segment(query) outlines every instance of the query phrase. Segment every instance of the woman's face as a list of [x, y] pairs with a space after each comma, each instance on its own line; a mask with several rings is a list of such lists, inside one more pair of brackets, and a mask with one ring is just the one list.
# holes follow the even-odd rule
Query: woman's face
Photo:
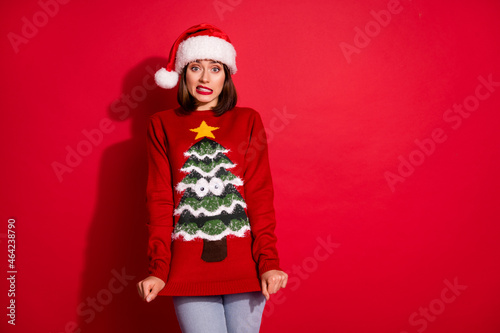
[[225, 79], [225, 73], [222, 63], [211, 60], [197, 60], [188, 64], [186, 71], [186, 85], [189, 92], [198, 102], [197, 110], [209, 110], [217, 105], [219, 96], [223, 87]]

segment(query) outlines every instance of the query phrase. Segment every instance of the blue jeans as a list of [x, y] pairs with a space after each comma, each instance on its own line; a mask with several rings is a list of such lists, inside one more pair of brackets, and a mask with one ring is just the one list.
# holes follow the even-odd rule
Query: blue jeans
[[242, 293], [230, 294], [211, 296], [172, 296], [175, 310], [180, 327], [183, 333], [259, 333], [262, 316], [266, 301], [265, 297], [261, 291]]

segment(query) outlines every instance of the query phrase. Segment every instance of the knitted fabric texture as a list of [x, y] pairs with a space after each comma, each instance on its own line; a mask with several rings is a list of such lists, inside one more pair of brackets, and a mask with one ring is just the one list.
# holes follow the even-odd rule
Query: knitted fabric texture
[[275, 233], [276, 220], [273, 202], [274, 194], [268, 154], [268, 147], [265, 130], [259, 113], [251, 108], [236, 107], [218, 117], [211, 111], [194, 111], [187, 115], [180, 114], [179, 108], [158, 112], [150, 117], [147, 134], [148, 172], [146, 199], [149, 216], [148, 223], [148, 245], [149, 275], [158, 277], [167, 283], [158, 295], [184, 296], [229, 294], [261, 290], [260, 276], [267, 271], [274, 269], [281, 270], [276, 246], [277, 240]]

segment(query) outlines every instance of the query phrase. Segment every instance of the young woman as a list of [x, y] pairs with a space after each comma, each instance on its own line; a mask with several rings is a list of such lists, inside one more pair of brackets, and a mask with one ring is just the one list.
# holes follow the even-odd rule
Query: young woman
[[158, 85], [166, 89], [174, 88], [179, 80], [178, 99], [180, 107], [156, 113], [150, 117], [147, 135], [148, 160], [147, 205], [149, 214], [148, 233], [149, 276], [137, 283], [139, 296], [149, 302], [159, 296], [171, 296], [180, 326], [184, 333], [201, 332], [258, 332], [265, 304], [271, 295], [287, 285], [288, 275], [280, 269], [274, 229], [276, 224], [273, 202], [274, 193], [269, 163], [266, 133], [259, 113], [252, 108], [236, 107], [237, 93], [230, 75], [236, 74], [235, 51], [227, 35], [212, 25], [204, 23], [187, 29], [175, 42], [170, 52], [168, 65], [157, 72], [155, 78]]

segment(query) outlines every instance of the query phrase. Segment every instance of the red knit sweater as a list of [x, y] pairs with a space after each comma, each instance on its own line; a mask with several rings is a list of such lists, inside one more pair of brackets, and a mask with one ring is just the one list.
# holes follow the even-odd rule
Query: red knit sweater
[[179, 114], [179, 108], [155, 113], [150, 118], [147, 139], [148, 163], [148, 176], [146, 201], [149, 214], [148, 229], [149, 240], [148, 245], [149, 274], [162, 279], [166, 284], [158, 295], [213, 295], [261, 291], [260, 277], [264, 272], [274, 269], [281, 270], [276, 245], [277, 239], [274, 232], [276, 223], [273, 202], [274, 193], [269, 161], [266, 135], [262, 120], [258, 112], [250, 108], [236, 107], [220, 116], [216, 116], [213, 111], [194, 111], [187, 115]]

